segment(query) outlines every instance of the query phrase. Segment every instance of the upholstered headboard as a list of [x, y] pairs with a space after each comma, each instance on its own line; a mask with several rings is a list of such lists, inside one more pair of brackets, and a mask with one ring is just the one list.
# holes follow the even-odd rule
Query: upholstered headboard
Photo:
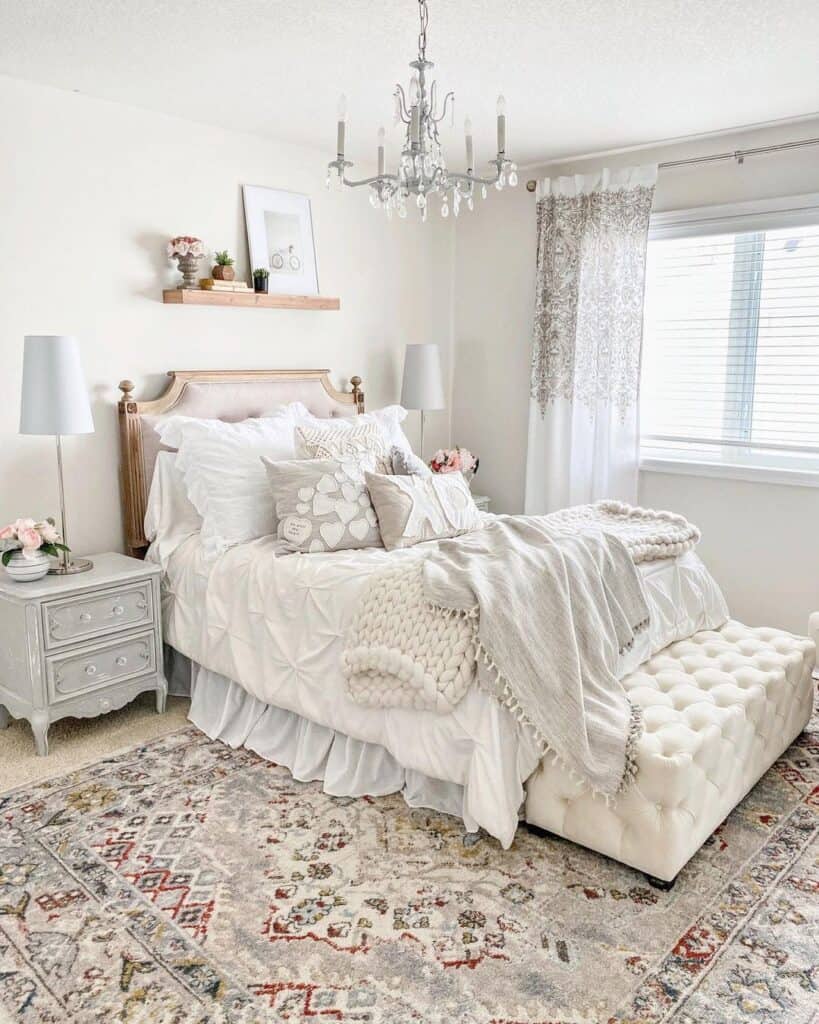
[[171, 414], [234, 421], [265, 415], [277, 406], [299, 400], [314, 414], [321, 417], [350, 416], [364, 411], [364, 397], [359, 376], [350, 377], [351, 392], [337, 391], [330, 382], [328, 369], [311, 370], [187, 371], [169, 371], [170, 382], [164, 393], [154, 400], [138, 402], [133, 398], [134, 384], [127, 379], [119, 383], [122, 396], [118, 404], [121, 448], [120, 477], [125, 539], [128, 552], [137, 557], [143, 557], [148, 544], [144, 534], [144, 521], [149, 487], [157, 454], [161, 446], [156, 428], [159, 421]]

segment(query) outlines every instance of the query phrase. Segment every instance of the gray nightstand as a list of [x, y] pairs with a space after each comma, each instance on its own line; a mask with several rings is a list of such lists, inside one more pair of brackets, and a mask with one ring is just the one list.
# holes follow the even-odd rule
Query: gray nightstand
[[48, 754], [48, 730], [51, 723], [64, 717], [92, 717], [123, 706], [144, 690], [156, 689], [157, 711], [164, 712], [167, 686], [162, 669], [162, 645], [158, 566], [115, 553], [93, 555], [94, 568], [73, 576], [50, 575], [37, 582], [16, 583], [0, 568], [0, 729], [7, 727], [9, 715], [30, 721], [38, 755]]
[[488, 496], [482, 495], [477, 495], [473, 494], [473, 500], [480, 511], [485, 512], [489, 512], [490, 500], [491, 500]]

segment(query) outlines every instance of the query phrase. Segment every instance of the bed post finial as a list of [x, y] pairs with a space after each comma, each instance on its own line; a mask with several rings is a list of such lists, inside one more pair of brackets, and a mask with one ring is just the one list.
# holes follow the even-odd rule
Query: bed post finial
[[120, 381], [118, 386], [122, 394], [120, 401], [121, 404], [127, 403], [133, 400], [132, 393], [135, 387], [134, 383], [127, 379]]
[[352, 393], [356, 407], [356, 411], [360, 414], [364, 412], [364, 393], [361, 388], [362, 380], [359, 376], [352, 376], [350, 379], [350, 383], [352, 387]]

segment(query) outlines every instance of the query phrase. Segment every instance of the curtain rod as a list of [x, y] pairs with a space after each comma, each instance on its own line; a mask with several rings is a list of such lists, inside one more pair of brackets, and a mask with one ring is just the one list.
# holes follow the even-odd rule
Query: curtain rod
[[[735, 160], [741, 165], [746, 157], [795, 149], [808, 146], [819, 145], [819, 137], [791, 142], [720, 153], [707, 156], [688, 158], [658, 163], [658, 169], [666, 169], [697, 164]], [[526, 184], [527, 191], [535, 192], [538, 182], [534, 179], [529, 179]]]

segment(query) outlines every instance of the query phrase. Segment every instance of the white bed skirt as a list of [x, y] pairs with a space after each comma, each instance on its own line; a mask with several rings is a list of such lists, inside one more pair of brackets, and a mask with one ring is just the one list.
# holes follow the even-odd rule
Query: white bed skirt
[[408, 806], [425, 808], [451, 814], [463, 820], [468, 831], [478, 831], [478, 826], [468, 813], [464, 786], [436, 779], [402, 767], [383, 746], [358, 740], [309, 720], [295, 713], [263, 703], [245, 691], [239, 684], [192, 661], [172, 648], [166, 647], [166, 670], [172, 694], [191, 696], [189, 720], [210, 738], [220, 740], [233, 748], [246, 747], [267, 760], [287, 767], [295, 779], [302, 782], [322, 780], [325, 793], [341, 797], [380, 796], [400, 792]]

